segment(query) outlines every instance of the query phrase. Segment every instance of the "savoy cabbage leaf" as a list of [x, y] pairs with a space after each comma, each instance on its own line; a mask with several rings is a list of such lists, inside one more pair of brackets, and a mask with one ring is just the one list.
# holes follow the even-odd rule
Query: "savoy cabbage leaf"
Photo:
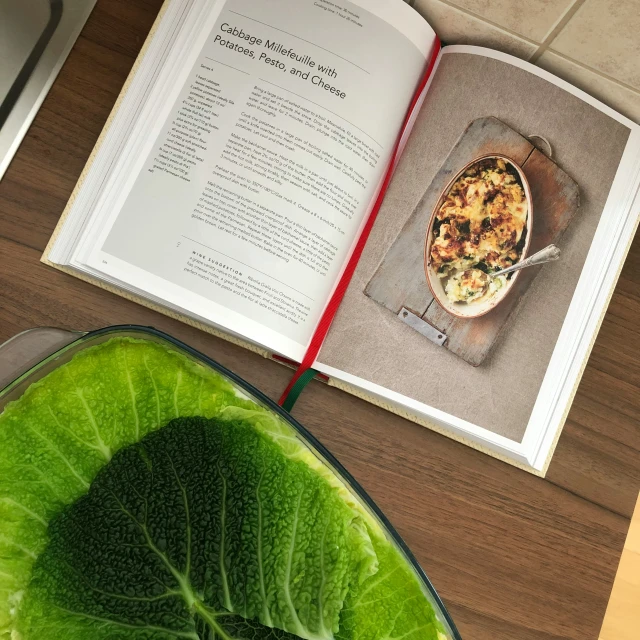
[[96, 474], [121, 447], [134, 443], [176, 417], [220, 415], [226, 408], [250, 412], [258, 422], [262, 414], [271, 418], [264, 423], [281, 439], [289, 438], [288, 447], [292, 455], [300, 445], [291, 437], [292, 431], [254, 403], [237, 395], [234, 387], [221, 376], [175, 351], [152, 341], [118, 337], [80, 352], [71, 360], [29, 387], [22, 397], [6, 406], [0, 417], [0, 637], [10, 636], [14, 616], [30, 576], [33, 563], [45, 546], [48, 521], [59, 511], [85, 493]]
[[[384, 532], [337, 475], [300, 440], [292, 426], [240, 394], [223, 377], [169, 348], [148, 340], [115, 338], [86, 350], [33, 385], [0, 415], [0, 638], [32, 640], [91, 638], [96, 640], [190, 638], [295, 640], [293, 633], [309, 638], [334, 636], [338, 640], [442, 640], [443, 631], [417, 577]], [[192, 416], [215, 417], [218, 437], [232, 432], [253, 440], [255, 453], [268, 450], [267, 458], [255, 457], [251, 463], [232, 445], [202, 477], [210, 484], [218, 477], [217, 493], [206, 493], [196, 481], [204, 448], [192, 447], [189, 439], [174, 438], [171, 453], [158, 461], [164, 480], [150, 470], [146, 436], [173, 420]], [[220, 551], [221, 477], [226, 478], [225, 501], [237, 490], [242, 499], [225, 508], [225, 562], [203, 538], [216, 539]], [[268, 458], [294, 484], [265, 484], [266, 472], [256, 487], [257, 473]], [[289, 597], [284, 587], [283, 552], [291, 538], [292, 508], [298, 522], [289, 572]], [[262, 529], [259, 563], [257, 547], [244, 544], [256, 539], [258, 496], [261, 513], [272, 529]], [[140, 494], [153, 506], [153, 526], [144, 525]], [[189, 512], [191, 543], [187, 545], [186, 508], [191, 503], [199, 505]], [[218, 514], [218, 526], [205, 535], [204, 522]], [[131, 520], [114, 501], [116, 494], [130, 506]], [[133, 547], [123, 547], [120, 535], [138, 536]], [[326, 545], [332, 536], [339, 536], [347, 547]], [[139, 563], [136, 570], [117, 564], [126, 558]], [[244, 490], [231, 477], [242, 467]], [[130, 463], [139, 476], [117, 473]], [[339, 515], [321, 522], [320, 508]], [[213, 554], [213, 564], [202, 570], [202, 561]], [[144, 527], [160, 555], [153, 551], [144, 535]], [[181, 489], [195, 482], [192, 496]], [[291, 489], [298, 484], [308, 492], [299, 494]], [[187, 547], [191, 559], [185, 579]], [[97, 520], [85, 520], [91, 508]], [[331, 562], [335, 572], [325, 573]]]
[[336, 633], [345, 596], [371, 574], [374, 556], [369, 537], [359, 515], [345, 503], [334, 488], [302, 461], [289, 460], [275, 442], [247, 422], [198, 418], [177, 419], [135, 444], [120, 450], [98, 474], [87, 493], [50, 522], [48, 544], [35, 562], [33, 575], [19, 612], [17, 628], [24, 640], [80, 639], [127, 638], [240, 638], [287, 637], [268, 626], [306, 638], [330, 638]]
[[371, 538], [377, 557], [377, 572], [362, 583], [354, 585], [348, 595], [341, 613], [340, 628], [335, 640], [446, 640], [448, 636], [442, 623], [438, 620], [433, 607], [425, 595], [423, 588], [412, 568], [393, 544], [376, 532], [372, 532]]

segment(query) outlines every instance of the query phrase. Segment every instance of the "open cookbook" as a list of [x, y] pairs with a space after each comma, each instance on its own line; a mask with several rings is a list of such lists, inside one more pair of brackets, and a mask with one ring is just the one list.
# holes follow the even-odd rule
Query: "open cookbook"
[[[544, 475], [639, 219], [640, 127], [588, 95], [535, 66], [496, 51], [470, 46], [444, 46], [421, 16], [400, 0], [167, 0], [44, 255], [44, 262], [276, 359], [302, 364], [326, 376], [330, 384], [534, 473]], [[533, 265], [513, 270], [532, 257]]]

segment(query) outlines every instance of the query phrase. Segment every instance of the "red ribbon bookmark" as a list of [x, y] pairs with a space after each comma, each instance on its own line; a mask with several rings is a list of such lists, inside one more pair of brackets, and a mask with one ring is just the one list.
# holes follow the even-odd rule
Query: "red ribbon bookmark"
[[[432, 73], [441, 47], [440, 42], [436, 37], [435, 46], [426, 71], [413, 97], [396, 144], [379, 193], [352, 254], [326, 308], [316, 328], [302, 361], [278, 402], [280, 406], [284, 405], [292, 389], [304, 374], [305, 383], [311, 380], [313, 376], [305, 373], [311, 369], [318, 355], [322, 345], [354, 273], [380, 208], [393, 173], [398, 155], [400, 142], [409, 122], [414, 109]], [[291, 408], [301, 389], [299, 389], [293, 401], [287, 404], [287, 411]]]

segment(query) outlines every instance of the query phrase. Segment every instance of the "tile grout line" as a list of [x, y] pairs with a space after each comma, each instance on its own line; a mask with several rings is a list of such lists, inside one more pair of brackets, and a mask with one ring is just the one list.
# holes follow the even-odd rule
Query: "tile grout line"
[[[550, 50], [554, 54], [577, 66], [624, 88], [636, 94], [640, 94], [640, 89], [626, 83], [595, 68], [589, 66], [550, 48], [553, 41], [586, 0], [575, 0], [550, 30], [541, 43], [531, 39], [494, 22], [488, 20], [482, 16], [457, 5], [450, 0], [438, 0], [439, 3], [472, 17], [526, 43], [537, 45], [537, 50], [528, 58], [521, 58], [524, 60], [534, 64], [545, 51]], [[416, 0], [405, 0], [414, 10], [418, 11], [415, 6]]]
[[535, 63], [549, 47], [571, 19], [586, 1], [587, 0], [574, 0], [574, 1], [550, 30], [539, 45], [538, 48], [531, 57], [529, 61]]
[[630, 91], [635, 94], [640, 95], [640, 88], [635, 87], [613, 77], [599, 70], [589, 66], [583, 63], [553, 49], [547, 49], [550, 53], [583, 69], [597, 76], [605, 79], [612, 83], [622, 87]]
[[[472, 17], [479, 21], [489, 25], [513, 37], [530, 44], [538, 46], [539, 44], [537, 41], [527, 37], [508, 28], [492, 21], [479, 14], [457, 5], [450, 0], [438, 0], [439, 3]], [[411, 5], [417, 10], [415, 6], [414, 7], [416, 0], [412, 0]]]

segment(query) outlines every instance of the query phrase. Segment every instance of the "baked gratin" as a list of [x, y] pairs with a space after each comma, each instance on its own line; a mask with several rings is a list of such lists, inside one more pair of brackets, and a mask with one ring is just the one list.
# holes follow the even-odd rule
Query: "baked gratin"
[[450, 301], [472, 303], [493, 294], [505, 285], [509, 276], [500, 276], [492, 280], [494, 285], [485, 291], [486, 280], [477, 272], [491, 273], [515, 264], [520, 260], [526, 239], [528, 211], [527, 197], [517, 170], [512, 164], [500, 158], [488, 158], [479, 161], [464, 172], [450, 188], [436, 214], [433, 225], [433, 239], [430, 250], [430, 264], [439, 278], [449, 278], [444, 286]]

